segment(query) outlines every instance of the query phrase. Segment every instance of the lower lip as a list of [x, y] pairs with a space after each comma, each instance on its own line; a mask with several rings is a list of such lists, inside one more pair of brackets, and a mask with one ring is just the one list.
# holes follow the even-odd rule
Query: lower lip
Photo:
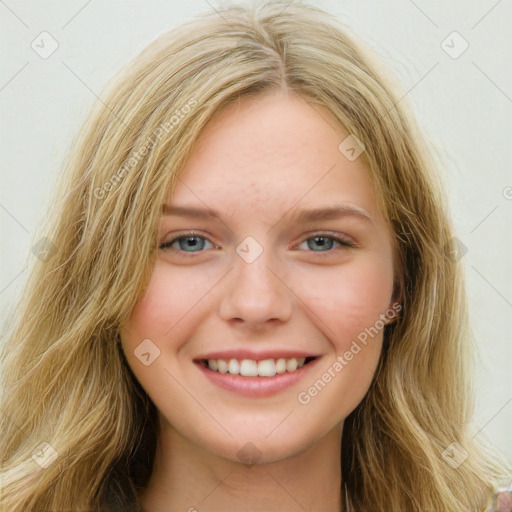
[[195, 363], [203, 373], [211, 382], [219, 387], [239, 394], [243, 396], [256, 398], [272, 396], [294, 385], [308, 373], [313, 366], [315, 366], [319, 359], [317, 358], [293, 372], [286, 372], [270, 377], [247, 377], [226, 373], [222, 373], [208, 369], [201, 363]]

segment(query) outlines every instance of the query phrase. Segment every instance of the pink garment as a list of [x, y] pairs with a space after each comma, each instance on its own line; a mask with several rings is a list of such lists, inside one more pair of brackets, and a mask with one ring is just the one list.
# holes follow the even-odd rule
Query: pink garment
[[496, 493], [494, 494], [491, 507], [490, 512], [512, 512], [512, 484], [510, 487], [498, 489]]

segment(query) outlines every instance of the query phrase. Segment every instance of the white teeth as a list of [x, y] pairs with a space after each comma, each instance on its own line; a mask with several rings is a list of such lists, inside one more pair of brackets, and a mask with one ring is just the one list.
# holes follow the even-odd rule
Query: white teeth
[[243, 359], [240, 365], [240, 374], [243, 376], [258, 376], [258, 367], [256, 361], [253, 360]]
[[238, 360], [234, 359], [229, 360], [228, 371], [231, 374], [239, 374], [240, 372], [240, 366]]
[[218, 371], [222, 373], [227, 373], [228, 371], [228, 365], [226, 361], [224, 360], [217, 360]]
[[276, 369], [276, 372], [279, 374], [284, 373], [286, 370], [286, 359], [282, 358], [281, 358], [277, 360], [275, 365]]
[[276, 371], [275, 364], [273, 359], [266, 359], [268, 360], [263, 360], [258, 362], [258, 375], [264, 377], [271, 377], [275, 375]]
[[297, 360], [295, 359], [290, 359], [286, 361], [286, 368], [288, 372], [291, 372], [296, 370], [298, 365]]
[[276, 360], [270, 359], [257, 361], [248, 359], [244, 359], [240, 361], [236, 359], [225, 360], [219, 359], [208, 359], [207, 363], [208, 369], [223, 373], [238, 374], [245, 377], [270, 377], [287, 372], [292, 372], [304, 366], [305, 362], [305, 357], [300, 358], [280, 358]]

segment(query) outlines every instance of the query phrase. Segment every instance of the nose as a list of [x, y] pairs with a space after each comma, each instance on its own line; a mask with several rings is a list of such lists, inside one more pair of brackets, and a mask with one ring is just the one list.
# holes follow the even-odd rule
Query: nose
[[233, 271], [229, 273], [229, 281], [224, 289], [219, 309], [219, 315], [223, 320], [253, 329], [260, 329], [288, 321], [291, 317], [293, 301], [293, 293], [276, 270], [273, 270], [269, 264], [275, 267], [266, 255], [266, 250], [254, 261], [249, 263], [236, 256]]

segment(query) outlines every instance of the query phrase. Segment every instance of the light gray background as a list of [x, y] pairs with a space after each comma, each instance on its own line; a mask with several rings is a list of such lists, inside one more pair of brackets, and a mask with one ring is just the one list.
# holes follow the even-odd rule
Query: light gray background
[[[373, 0], [369, 1], [311, 0], [337, 16], [374, 47], [397, 75], [407, 90], [420, 123], [435, 144], [443, 165], [442, 170], [458, 235], [468, 251], [462, 259], [466, 270], [472, 323], [479, 349], [475, 435], [485, 437], [512, 461], [512, 393], [511, 380], [512, 354], [512, 241], [511, 232], [512, 200], [511, 145], [512, 121], [512, 40], [510, 36], [511, 0], [451, 1]], [[1, 239], [0, 302], [2, 321], [25, 282], [35, 230], [41, 218], [48, 193], [61, 169], [61, 164], [87, 112], [113, 73], [158, 35], [198, 12], [221, 7], [215, 0], [146, 1], [68, 0], [64, 1], [0, 0], [0, 49], [1, 169], [0, 208]], [[57, 50], [45, 60], [31, 48], [31, 44], [45, 30], [60, 44]], [[455, 53], [464, 47], [462, 39], [449, 35], [456, 30], [470, 46], [457, 58], [452, 58], [445, 50]]]

